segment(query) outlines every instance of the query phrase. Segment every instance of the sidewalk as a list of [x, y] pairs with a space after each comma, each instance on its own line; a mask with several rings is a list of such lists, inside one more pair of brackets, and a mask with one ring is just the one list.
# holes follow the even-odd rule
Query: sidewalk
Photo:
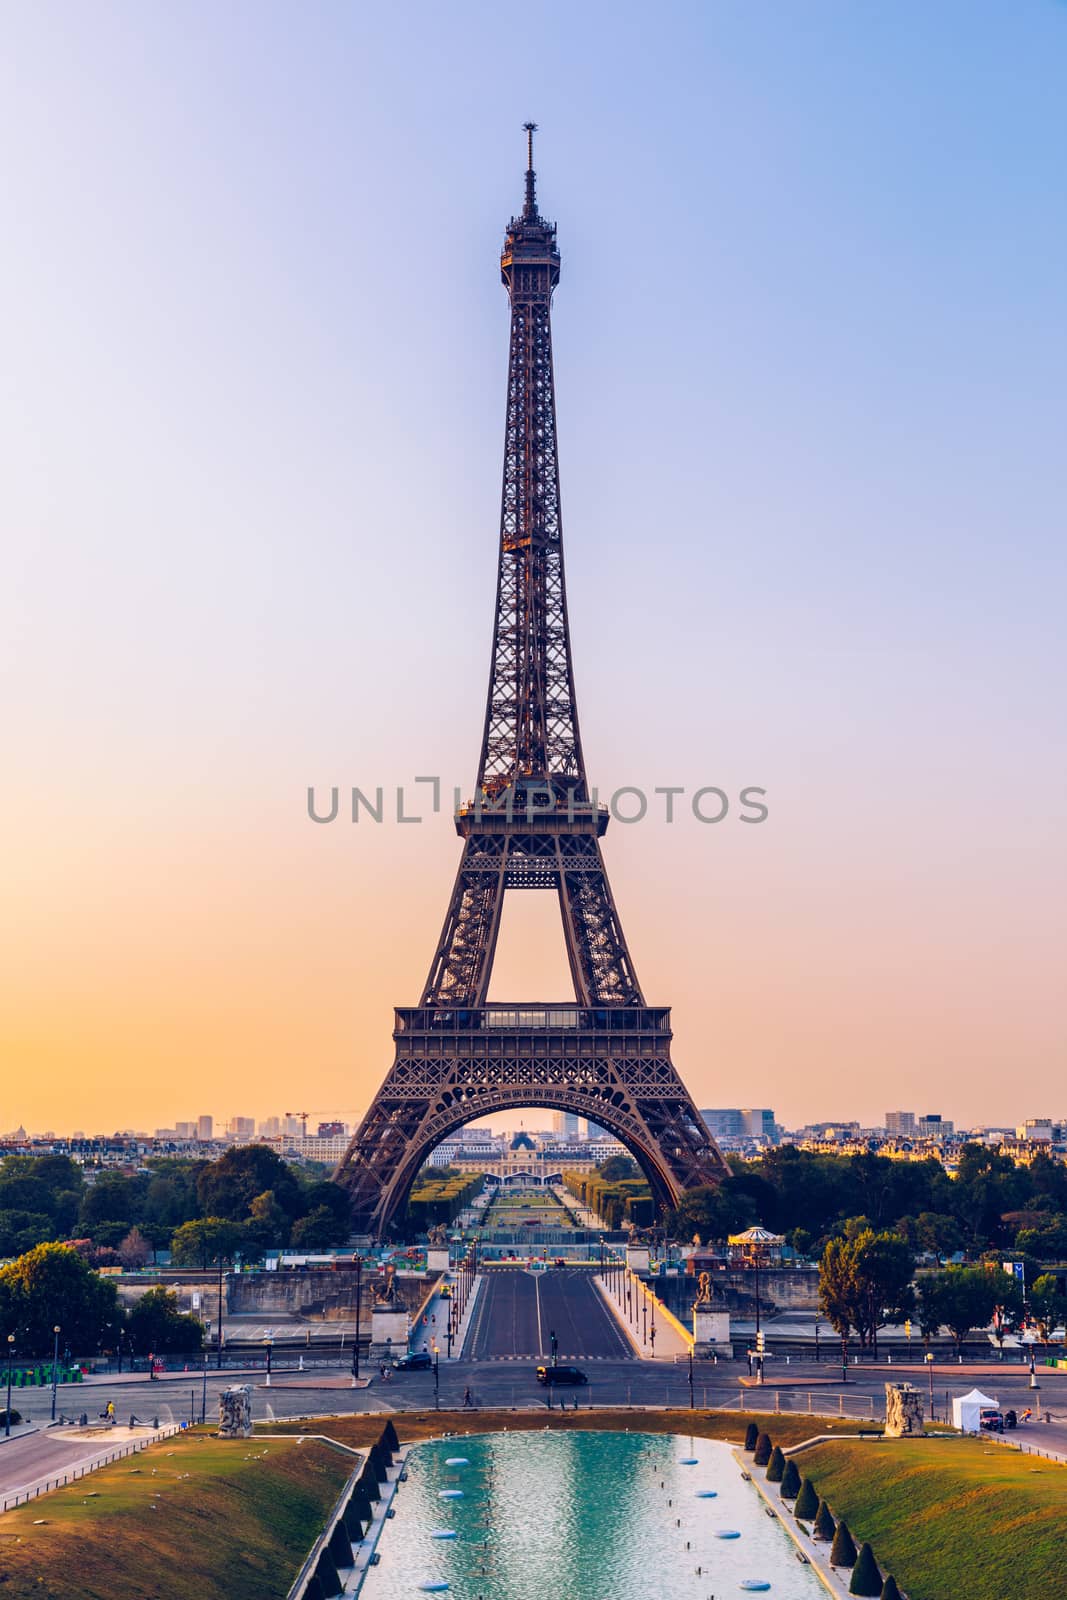
[[733, 1455], [743, 1473], [749, 1476], [752, 1485], [763, 1500], [774, 1512], [785, 1531], [829, 1592], [840, 1600], [849, 1600], [850, 1570], [842, 1569], [842, 1575], [829, 1565], [829, 1550], [824, 1542], [815, 1542], [795, 1519], [789, 1502], [782, 1501], [776, 1484], [766, 1484], [762, 1469], [753, 1468], [751, 1459], [738, 1450], [733, 1450]]

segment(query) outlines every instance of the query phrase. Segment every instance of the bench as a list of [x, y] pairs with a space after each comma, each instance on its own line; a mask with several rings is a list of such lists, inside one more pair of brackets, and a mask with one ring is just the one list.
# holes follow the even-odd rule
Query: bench
[[860, 1438], [871, 1437], [881, 1438], [884, 1437], [884, 1428], [860, 1428], [858, 1431]]

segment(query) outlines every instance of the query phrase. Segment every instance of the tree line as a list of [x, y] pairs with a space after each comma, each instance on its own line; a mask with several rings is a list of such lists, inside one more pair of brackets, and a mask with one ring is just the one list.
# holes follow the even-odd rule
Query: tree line
[[104, 1352], [126, 1352], [135, 1356], [187, 1353], [201, 1349], [205, 1329], [197, 1318], [180, 1313], [175, 1293], [159, 1286], [148, 1291], [127, 1312], [120, 1303], [116, 1281], [100, 1275], [77, 1250], [59, 1243], [42, 1243], [0, 1269], [0, 1324], [5, 1336], [14, 1335], [10, 1353], [15, 1363], [51, 1358], [57, 1346], [63, 1359], [80, 1358]]
[[273, 1248], [323, 1249], [346, 1244], [352, 1221], [347, 1191], [327, 1179], [313, 1177], [283, 1161], [268, 1145], [250, 1145], [228, 1150], [215, 1161], [154, 1158], [134, 1175], [105, 1170], [88, 1182], [82, 1168], [66, 1155], [6, 1156], [0, 1163], [0, 1257], [20, 1256], [42, 1243], [73, 1241], [93, 1265], [145, 1266], [159, 1250], [170, 1249], [176, 1263], [201, 1264], [206, 1241], [214, 1240], [214, 1253], [254, 1261]]

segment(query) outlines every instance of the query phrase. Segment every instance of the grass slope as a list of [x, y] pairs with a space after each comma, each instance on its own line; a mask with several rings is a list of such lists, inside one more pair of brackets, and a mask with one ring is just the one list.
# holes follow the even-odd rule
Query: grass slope
[[0, 1597], [13, 1600], [213, 1600], [269, 1600], [284, 1597], [355, 1463], [352, 1458], [314, 1440], [219, 1441], [207, 1434], [186, 1433], [101, 1470], [78, 1482], [0, 1517]]
[[796, 1460], [837, 1516], [846, 1518], [857, 1543], [868, 1540], [884, 1572], [892, 1570], [902, 1590], [921, 1600], [994, 1600], [1067, 1594], [1067, 1466], [962, 1438], [937, 1441], [833, 1442], [804, 1451]]

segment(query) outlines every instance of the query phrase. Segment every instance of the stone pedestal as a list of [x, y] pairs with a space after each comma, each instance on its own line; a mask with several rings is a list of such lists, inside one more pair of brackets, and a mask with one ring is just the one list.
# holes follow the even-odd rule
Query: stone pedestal
[[450, 1265], [449, 1250], [447, 1246], [430, 1246], [427, 1250], [427, 1271], [447, 1273]]
[[410, 1327], [410, 1314], [402, 1304], [375, 1305], [372, 1309], [372, 1348], [375, 1355], [396, 1357], [407, 1353]]
[[922, 1392], [906, 1382], [885, 1384], [886, 1404], [885, 1437], [903, 1437], [924, 1435], [924, 1417]]
[[700, 1355], [714, 1354], [732, 1358], [729, 1312], [710, 1303], [696, 1303], [693, 1309], [694, 1353]]
[[625, 1257], [626, 1265], [633, 1271], [639, 1273], [648, 1271], [650, 1264], [650, 1255], [648, 1246], [636, 1245], [626, 1245], [625, 1250]]
[[252, 1426], [251, 1385], [226, 1387], [219, 1395], [219, 1438], [252, 1438]]

